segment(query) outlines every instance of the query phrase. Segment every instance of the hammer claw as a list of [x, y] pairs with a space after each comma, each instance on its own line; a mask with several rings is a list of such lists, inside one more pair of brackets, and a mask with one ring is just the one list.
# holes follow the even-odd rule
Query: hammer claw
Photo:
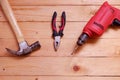
[[17, 52], [19, 51], [16, 51], [6, 48], [7, 51], [12, 54], [17, 55], [21, 55], [21, 54]]

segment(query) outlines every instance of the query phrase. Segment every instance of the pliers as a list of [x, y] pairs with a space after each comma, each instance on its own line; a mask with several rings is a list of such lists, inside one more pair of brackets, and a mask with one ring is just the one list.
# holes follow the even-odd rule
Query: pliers
[[66, 22], [66, 15], [64, 11], [62, 12], [61, 21], [61, 26], [58, 28], [60, 28], [58, 33], [57, 31], [56, 24], [56, 20], [57, 14], [55, 11], [52, 18], [52, 29], [53, 33], [52, 36], [54, 39], [54, 47], [56, 52], [60, 44], [60, 40], [63, 35], [64, 35], [63, 32]]

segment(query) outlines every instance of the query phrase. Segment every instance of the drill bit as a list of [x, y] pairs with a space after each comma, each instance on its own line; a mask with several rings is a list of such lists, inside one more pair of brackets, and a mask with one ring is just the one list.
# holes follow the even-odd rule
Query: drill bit
[[72, 51], [71, 55], [75, 55], [73, 54], [78, 50], [79, 46], [80, 45], [76, 45], [74, 48], [73, 53]]

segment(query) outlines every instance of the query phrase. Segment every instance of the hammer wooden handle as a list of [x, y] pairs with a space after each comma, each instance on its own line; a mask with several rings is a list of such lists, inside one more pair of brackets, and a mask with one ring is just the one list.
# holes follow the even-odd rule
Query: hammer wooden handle
[[23, 37], [23, 35], [21, 31], [15, 18], [12, 10], [9, 4], [8, 0], [0, 0], [0, 3], [5, 14], [10, 23], [13, 30], [19, 43], [23, 41], [25, 41]]

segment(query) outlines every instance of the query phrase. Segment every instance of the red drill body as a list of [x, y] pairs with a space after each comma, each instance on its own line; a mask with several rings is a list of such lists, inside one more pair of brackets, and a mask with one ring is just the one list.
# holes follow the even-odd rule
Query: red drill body
[[89, 35], [89, 37], [93, 37], [94, 35], [98, 36], [102, 35], [105, 30], [107, 29], [110, 24], [112, 24], [112, 22], [113, 22], [115, 18], [120, 20], [120, 10], [117, 9], [111, 6], [106, 2], [105, 2], [96, 13], [90, 20], [85, 27], [83, 31], [85, 33]]
[[89, 21], [84, 28], [82, 33], [78, 39], [77, 44], [79, 46], [80, 46], [86, 42], [88, 38], [91, 38], [101, 36], [108, 27], [108, 26], [112, 24], [113, 25], [120, 26], [120, 10], [116, 8], [113, 7], [106, 2], [103, 3], [103, 4], [95, 14]]

